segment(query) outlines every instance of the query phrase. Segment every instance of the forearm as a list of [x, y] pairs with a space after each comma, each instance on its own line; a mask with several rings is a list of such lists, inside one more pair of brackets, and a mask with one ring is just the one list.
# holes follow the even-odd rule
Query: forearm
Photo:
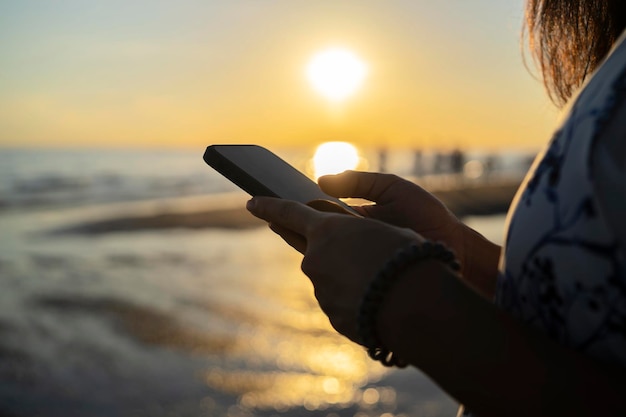
[[432, 378], [444, 389], [478, 415], [485, 417], [491, 416], [594, 415], [626, 415], [626, 393], [623, 370], [608, 369], [573, 351], [557, 344], [542, 334], [522, 324], [480, 296], [457, 278], [452, 272], [435, 262], [425, 262], [406, 271], [385, 299], [378, 322], [378, 331], [385, 345], [405, 360], [421, 369]]
[[489, 300], [493, 299], [495, 292], [499, 259], [502, 248], [490, 241], [474, 230], [467, 226], [463, 225], [463, 247], [464, 259], [460, 259], [463, 270], [463, 279], [472, 287]]

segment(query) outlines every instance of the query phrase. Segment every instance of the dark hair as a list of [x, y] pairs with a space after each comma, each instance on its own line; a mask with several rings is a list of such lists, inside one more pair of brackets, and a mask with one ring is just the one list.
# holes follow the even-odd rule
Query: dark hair
[[526, 33], [530, 50], [541, 71], [546, 88], [550, 97], [555, 104], [562, 106], [582, 84], [588, 75], [592, 73], [606, 56], [626, 25], [626, 0], [527, 0], [526, 11]]

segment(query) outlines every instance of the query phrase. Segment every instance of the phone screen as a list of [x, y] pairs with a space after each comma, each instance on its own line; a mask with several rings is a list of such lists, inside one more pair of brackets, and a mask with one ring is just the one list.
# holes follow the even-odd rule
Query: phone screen
[[204, 157], [205, 162], [252, 196], [265, 196], [276, 197], [293, 200], [306, 204], [314, 200], [324, 200], [333, 202], [353, 214], [359, 215], [354, 210], [340, 200], [323, 192], [315, 182], [272, 152], [258, 145], [211, 145], [206, 150]]

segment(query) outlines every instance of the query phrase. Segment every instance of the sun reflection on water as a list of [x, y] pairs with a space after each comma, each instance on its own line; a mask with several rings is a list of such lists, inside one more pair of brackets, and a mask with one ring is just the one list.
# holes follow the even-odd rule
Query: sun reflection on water
[[355, 401], [355, 390], [353, 385], [348, 381], [321, 375], [316, 375], [301, 373], [274, 372], [260, 373], [243, 371], [227, 373], [213, 370], [206, 375], [206, 381], [212, 387], [218, 386], [227, 392], [238, 394], [242, 393], [240, 397], [240, 402], [244, 407], [252, 409], [269, 409], [284, 410], [294, 407], [304, 407], [310, 410], [323, 409], [337, 405], [346, 406]]
[[[378, 390], [371, 391], [367, 384], [380, 380], [387, 372], [385, 368], [371, 361], [363, 348], [349, 341], [334, 330], [316, 302], [310, 283], [294, 265], [293, 272], [281, 275], [280, 282], [276, 280], [276, 274], [270, 269], [267, 275], [259, 271], [250, 295], [256, 303], [246, 303], [214, 306], [223, 317], [236, 317], [238, 322], [237, 341], [221, 362], [205, 373], [203, 379], [210, 388], [237, 396], [241, 407], [248, 410], [272, 410], [283, 411], [295, 408], [310, 410], [344, 409], [348, 407], [367, 409], [384, 403]], [[385, 398], [391, 398], [388, 393]]]
[[[277, 336], [268, 329], [254, 333], [251, 340], [239, 344], [238, 355], [233, 351], [231, 355], [247, 358], [246, 370], [213, 369], [206, 374], [206, 383], [212, 388], [239, 396], [242, 405], [248, 408], [277, 409], [296, 407], [304, 407], [308, 409], [323, 409], [333, 406], [345, 407], [359, 402], [363, 397], [361, 390], [367, 383], [380, 379], [386, 370], [372, 363], [360, 347], [341, 341], [339, 336], [330, 333], [325, 335], [313, 336], [302, 333], [293, 335], [293, 340], [283, 340], [276, 342]], [[370, 403], [371, 394], [366, 394], [365, 403]], [[264, 371], [267, 367], [274, 367], [276, 370]]]
[[308, 170], [313, 176], [316, 179], [324, 175], [341, 173], [346, 170], [356, 170], [354, 169], [366, 170], [368, 166], [367, 160], [362, 156], [359, 149], [351, 143], [339, 141], [332, 141], [320, 144], [316, 149]]

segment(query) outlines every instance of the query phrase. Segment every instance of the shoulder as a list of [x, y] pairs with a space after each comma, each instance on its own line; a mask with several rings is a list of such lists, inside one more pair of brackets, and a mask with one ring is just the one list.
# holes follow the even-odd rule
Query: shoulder
[[622, 97], [620, 103], [613, 109], [604, 126], [599, 132], [591, 150], [590, 163], [590, 170], [600, 211], [608, 224], [612, 228], [621, 247], [626, 249], [626, 224], [624, 220], [626, 212], [626, 97]]
[[624, 34], [604, 65], [607, 74], [602, 74], [602, 69], [595, 75], [599, 77], [606, 76], [610, 82], [610, 86], [602, 112], [590, 153], [589, 164], [599, 208], [608, 224], [612, 228], [621, 247], [626, 249], [626, 223], [623, 218], [626, 211], [626, 41]]

